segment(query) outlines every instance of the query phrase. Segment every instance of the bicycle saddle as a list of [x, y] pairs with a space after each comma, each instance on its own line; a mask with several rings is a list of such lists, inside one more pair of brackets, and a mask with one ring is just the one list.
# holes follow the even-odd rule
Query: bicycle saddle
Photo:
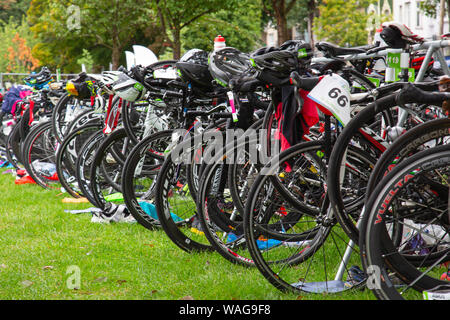
[[418, 35], [413, 33], [406, 25], [393, 21], [391, 22], [386, 22], [382, 24], [382, 30], [380, 34], [382, 38], [390, 47], [395, 48], [405, 48], [406, 44], [412, 44], [421, 43], [426, 40]]
[[346, 55], [353, 54], [364, 53], [369, 49], [373, 47], [374, 46], [349, 47], [351, 48], [343, 47], [341, 47], [337, 45], [325, 41], [321, 41], [316, 44], [316, 48], [324, 53], [326, 57], [335, 57], [341, 55]]

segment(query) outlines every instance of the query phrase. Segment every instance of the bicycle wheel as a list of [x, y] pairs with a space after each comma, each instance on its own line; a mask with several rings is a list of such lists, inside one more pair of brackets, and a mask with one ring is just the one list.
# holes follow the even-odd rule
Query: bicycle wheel
[[450, 145], [445, 145], [422, 151], [405, 160], [393, 169], [378, 185], [369, 199], [367, 205], [368, 211], [364, 216], [361, 227], [360, 244], [362, 251], [361, 258], [369, 276], [370, 288], [379, 299], [422, 299], [422, 291], [431, 290], [442, 285], [448, 285], [447, 277], [449, 272], [450, 252], [450, 239], [449, 228], [450, 222], [449, 209]]
[[93, 110], [88, 110], [80, 114], [67, 125], [66, 133], [70, 133], [72, 132], [78, 128], [88, 124], [96, 123], [97, 124], [103, 124], [104, 118], [103, 120], [104, 115]]
[[156, 183], [155, 196], [155, 205], [157, 216], [162, 228], [170, 239], [180, 248], [186, 252], [212, 250], [213, 248], [201, 229], [197, 214], [196, 199], [192, 192], [195, 188], [190, 177], [192, 174], [192, 166], [195, 165], [195, 156], [201, 145], [191, 145], [193, 138], [178, 145], [179, 149], [185, 151], [181, 154], [188, 155], [187, 159], [179, 157], [175, 155], [176, 151], [172, 151], [167, 155], [158, 175]]
[[51, 120], [53, 133], [58, 141], [58, 142], [62, 143], [64, 135], [71, 132], [67, 130], [69, 123], [78, 116], [78, 115], [86, 110], [92, 110], [91, 104], [90, 100], [81, 100], [67, 93], [65, 93], [59, 100], [52, 112]]
[[232, 262], [248, 266], [253, 266], [253, 261], [246, 247], [242, 224], [244, 211], [243, 207], [253, 180], [257, 176], [262, 165], [257, 163], [266, 160], [268, 156], [264, 154], [264, 159], [260, 157], [268, 150], [258, 147], [261, 140], [265, 141], [265, 136], [258, 135], [261, 121], [257, 121], [248, 131], [233, 133], [233, 137], [227, 137], [227, 145], [210, 162], [202, 171], [197, 198], [197, 215], [201, 223], [202, 229], [211, 244], [223, 257]]
[[[329, 197], [338, 222], [353, 241], [357, 244], [359, 233], [356, 224], [363, 208], [367, 185], [372, 167], [367, 167], [365, 172], [359, 172], [354, 170], [354, 165], [345, 158], [350, 145], [369, 155], [374, 160], [379, 159], [381, 155], [389, 144], [389, 142], [383, 135], [379, 135], [376, 131], [372, 129], [372, 125], [377, 123], [374, 119], [381, 118], [386, 123], [392, 126], [389, 121], [390, 116], [397, 108], [396, 98], [395, 94], [381, 98], [374, 103], [367, 106], [354, 116], [339, 135], [331, 153], [330, 162], [334, 165], [329, 167], [327, 184]], [[351, 186], [357, 182], [358, 188]], [[350, 181], [346, 180], [346, 177], [352, 177]]]
[[143, 138], [148, 136], [156, 132], [169, 129], [171, 119], [167, 113], [167, 105], [161, 100], [155, 100], [145, 101], [137, 103], [125, 102], [122, 109], [123, 126], [126, 131], [128, 136], [135, 145]]
[[94, 156], [90, 171], [90, 188], [93, 196], [100, 209], [104, 209], [108, 202], [123, 203], [123, 197], [121, 187], [121, 173], [127, 156], [131, 151], [134, 145], [127, 136], [125, 129], [120, 128], [113, 131], [100, 145]]
[[24, 162], [21, 159], [21, 142], [20, 137], [19, 128], [18, 124], [16, 124], [8, 135], [6, 143], [6, 156], [8, 160], [8, 162], [12, 164], [13, 165], [15, 169], [20, 169], [19, 164]]
[[103, 129], [99, 130], [90, 137], [81, 148], [78, 158], [76, 162], [76, 173], [77, 183], [84, 197], [88, 199], [90, 203], [97, 207], [101, 207], [101, 204], [97, 203], [95, 198], [93, 197], [90, 184], [90, 171], [94, 156], [99, 147], [105, 138], [105, 134], [103, 133]]
[[27, 172], [34, 180], [39, 185], [44, 188], [60, 188], [59, 178], [56, 173], [56, 152], [58, 143], [52, 131], [51, 121], [47, 121], [39, 124], [33, 127], [25, 140], [23, 144], [23, 151], [24, 165]]
[[84, 196], [80, 188], [79, 188], [76, 176], [76, 163], [80, 155], [81, 148], [89, 138], [102, 127], [98, 124], [88, 124], [79, 128], [73, 132], [65, 135], [63, 142], [58, 148], [56, 156], [56, 168], [58, 177], [63, 188], [72, 196], [76, 198]]
[[349, 245], [349, 240], [334, 218], [325, 189], [326, 181], [326, 162], [322, 155], [326, 146], [322, 140], [297, 144], [281, 153], [277, 159], [273, 159], [265, 168], [265, 174], [259, 174], [250, 190], [243, 221], [244, 234], [249, 251], [256, 266], [265, 278], [280, 291], [319, 293], [334, 293], [358, 287], [364, 282], [354, 266], [359, 260], [359, 254], [356, 247]]
[[172, 136], [172, 131], [169, 130], [156, 133], [144, 139], [134, 147], [127, 158], [122, 171], [122, 189], [125, 204], [132, 215], [140, 224], [149, 229], [153, 229], [159, 225], [153, 200], [155, 196], [155, 189], [156, 179], [160, 168], [164, 160], [164, 153], [170, 143]]
[[418, 151], [444, 144], [448, 144], [450, 140], [450, 119], [445, 118], [428, 121], [409, 130], [403, 134], [389, 146], [389, 152], [384, 152], [377, 162], [370, 176], [367, 186], [367, 190], [366, 201], [379, 181], [391, 170], [402, 161]]
[[[228, 186], [230, 194], [233, 199], [233, 204], [240, 214], [243, 214], [244, 210], [244, 203], [247, 198], [248, 190], [251, 183], [252, 179], [256, 174], [257, 170], [254, 166], [255, 165], [248, 162], [248, 155], [243, 154], [239, 155], [236, 154], [236, 159], [240, 157], [239, 161], [230, 161], [227, 172], [228, 172]], [[264, 118], [255, 122], [249, 129], [249, 131], [244, 132], [240, 138], [253, 134], [258, 135], [260, 129], [264, 129]], [[245, 150], [247, 149], [244, 144], [241, 149]], [[270, 139], [265, 142], [270, 144]], [[233, 149], [237, 151], [237, 148]]]

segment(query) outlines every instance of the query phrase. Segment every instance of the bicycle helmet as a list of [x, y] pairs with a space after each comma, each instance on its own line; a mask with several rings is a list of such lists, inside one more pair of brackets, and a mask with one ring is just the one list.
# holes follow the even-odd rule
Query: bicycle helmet
[[118, 80], [112, 84], [112, 88], [116, 95], [125, 100], [130, 102], [142, 100], [144, 97], [147, 91], [143, 85], [134, 79], [123, 73], [119, 75]]
[[201, 87], [212, 88], [212, 77], [208, 69], [208, 55], [205, 51], [198, 49], [191, 49], [176, 63], [176, 67], [178, 71], [179, 76], [185, 81]]
[[25, 84], [29, 86], [37, 89], [41, 89], [46, 85], [52, 80], [52, 76], [50, 71], [47, 67], [43, 67], [39, 73], [30, 74], [29, 76], [24, 79]]
[[119, 76], [123, 73], [119, 71], [105, 71], [100, 75], [98, 75], [92, 74], [88, 76], [96, 80], [99, 87], [109, 94], [113, 94], [112, 86], [119, 78]]
[[285, 50], [275, 50], [259, 55], [255, 55], [252, 57], [253, 65], [259, 72], [258, 78], [263, 81], [271, 85], [279, 85], [285, 80], [290, 77], [291, 72], [298, 70], [298, 61], [297, 54], [291, 51]]
[[123, 72], [117, 71], [104, 71], [101, 75], [101, 76], [100, 80], [103, 85], [111, 85], [117, 81], [122, 73]]
[[290, 51], [297, 54], [299, 65], [304, 67], [310, 64], [314, 53], [310, 44], [302, 40], [289, 40], [285, 42], [278, 48], [281, 50], [285, 50]]
[[207, 53], [203, 50], [194, 48], [195, 49], [191, 49], [184, 54], [180, 59], [179, 61], [182, 62], [189, 62], [199, 64], [207, 64], [208, 58], [208, 57]]
[[249, 55], [245, 54], [238, 50], [234, 48], [230, 47], [226, 47], [213, 52], [212, 52], [209, 58], [209, 70], [212, 76], [216, 82], [223, 86], [227, 86], [232, 79], [238, 79], [244, 75], [249, 76], [255, 73], [255, 71], [252, 66]]

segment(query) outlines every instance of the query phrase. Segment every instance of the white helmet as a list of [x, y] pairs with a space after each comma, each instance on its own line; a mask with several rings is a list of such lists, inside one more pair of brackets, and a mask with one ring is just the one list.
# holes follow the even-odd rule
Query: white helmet
[[113, 83], [112, 88], [115, 93], [121, 98], [127, 101], [137, 101], [143, 99], [147, 91], [143, 85], [134, 79], [125, 74], [121, 74], [116, 82]]

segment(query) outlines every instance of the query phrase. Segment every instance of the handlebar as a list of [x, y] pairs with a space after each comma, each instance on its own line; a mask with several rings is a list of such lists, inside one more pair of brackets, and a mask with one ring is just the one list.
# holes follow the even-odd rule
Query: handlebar
[[442, 92], [436, 91], [428, 92], [419, 88], [419, 87], [414, 84], [410, 83], [405, 83], [402, 89], [397, 94], [396, 101], [401, 105], [412, 103], [435, 104], [440, 104], [447, 100], [450, 100], [450, 92]]
[[[382, 50], [370, 53], [365, 53], [351, 54], [340, 56], [338, 57], [346, 61], [357, 60], [362, 60], [366, 59], [382, 57], [387, 56], [387, 52], [397, 53], [401, 53], [403, 49], [396, 49], [384, 48]], [[433, 41], [427, 41], [419, 44], [411, 45], [411, 51], [413, 52], [427, 49], [432, 48], [436, 49], [439, 48], [450, 47], [450, 40], [435, 40]], [[328, 62], [334, 59], [330, 58], [322, 57], [312, 58], [312, 63]]]

